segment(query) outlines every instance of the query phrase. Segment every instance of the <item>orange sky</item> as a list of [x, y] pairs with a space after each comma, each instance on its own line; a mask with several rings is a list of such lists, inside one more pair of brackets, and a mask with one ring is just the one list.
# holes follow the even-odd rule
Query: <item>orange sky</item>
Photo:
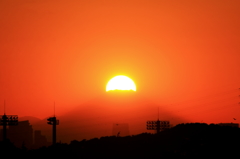
[[126, 75], [133, 79], [137, 86], [137, 94], [173, 113], [188, 119], [192, 122], [235, 122], [231, 118], [238, 118], [240, 114], [239, 96], [240, 92], [240, 29], [240, 0], [234, 0], [111, 0], [23, 0], [19, 1], [13, 0], [1, 0], [0, 6], [0, 113], [3, 114], [3, 101], [6, 100], [6, 113], [22, 116], [34, 116], [40, 118], [53, 115], [53, 103], [56, 102], [56, 114], [62, 115], [90, 100], [102, 96], [105, 92], [105, 87], [108, 80], [114, 76], [120, 74]]

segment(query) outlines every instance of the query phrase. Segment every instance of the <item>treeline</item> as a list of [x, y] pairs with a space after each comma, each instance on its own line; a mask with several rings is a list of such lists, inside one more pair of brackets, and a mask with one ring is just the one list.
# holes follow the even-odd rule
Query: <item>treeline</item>
[[240, 143], [240, 129], [238, 128], [223, 126], [212, 124], [208, 125], [203, 123], [189, 123], [187, 124], [180, 124], [168, 130], [163, 131], [158, 134], [153, 134], [145, 133], [133, 136], [119, 137], [112, 136], [108, 137], [95, 138], [90, 140], [85, 140], [79, 141], [73, 140], [70, 144], [58, 143], [55, 145], [47, 147], [42, 147], [38, 149], [28, 150], [23, 146], [21, 149], [17, 148], [11, 142], [1, 142], [1, 154], [7, 153], [7, 156], [12, 157], [35, 157], [40, 158], [59, 157], [63, 158], [64, 157], [69, 158], [73, 157], [84, 158], [152, 158], [192, 157], [239, 157]]

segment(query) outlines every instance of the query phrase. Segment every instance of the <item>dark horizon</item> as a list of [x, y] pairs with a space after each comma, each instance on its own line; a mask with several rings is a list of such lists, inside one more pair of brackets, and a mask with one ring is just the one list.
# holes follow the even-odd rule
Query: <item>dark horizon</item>
[[135, 135], [122, 137], [114, 136], [103, 136], [99, 138], [94, 138], [87, 140], [72, 140], [69, 144], [59, 142], [54, 145], [45, 146], [28, 148], [24, 145], [16, 147], [10, 141], [0, 141], [0, 145], [5, 152], [16, 152], [8, 155], [20, 157], [21, 155], [25, 156], [33, 156], [37, 155], [38, 157], [43, 156], [76, 157], [89, 158], [89, 156], [96, 157], [109, 157], [113, 155], [116, 157], [120, 157], [133, 156], [130, 158], [143, 157], [157, 157], [156, 155], [163, 157], [171, 156], [180, 157], [193, 157], [206, 156], [218, 157], [222, 156], [229, 157], [236, 157], [240, 144], [239, 145], [240, 137], [239, 138], [240, 129], [235, 125], [229, 126], [201, 123], [187, 123], [175, 125], [176, 126], [154, 134], [148, 133], [143, 133]]

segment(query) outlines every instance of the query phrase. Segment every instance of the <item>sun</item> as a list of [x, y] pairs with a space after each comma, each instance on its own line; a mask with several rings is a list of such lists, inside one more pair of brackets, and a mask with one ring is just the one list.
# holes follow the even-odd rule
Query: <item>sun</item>
[[106, 90], [106, 91], [115, 90], [129, 90], [136, 91], [136, 86], [133, 80], [126, 76], [122, 75], [119, 75], [114, 77], [107, 83]]

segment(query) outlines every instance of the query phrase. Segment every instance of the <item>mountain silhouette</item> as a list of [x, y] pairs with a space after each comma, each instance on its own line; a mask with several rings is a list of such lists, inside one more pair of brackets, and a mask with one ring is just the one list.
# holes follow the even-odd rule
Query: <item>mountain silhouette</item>
[[180, 118], [175, 115], [168, 112], [162, 107], [138, 95], [134, 92], [128, 91], [114, 91], [112, 92], [108, 92], [102, 96], [94, 99], [83, 104], [77, 107], [73, 110], [59, 117], [60, 123], [57, 127], [57, 138], [63, 142], [69, 142], [72, 140], [76, 140], [89, 139], [97, 137], [117, 135], [118, 134], [113, 134], [113, 124], [128, 124], [129, 130], [130, 135], [139, 134], [145, 132], [147, 132], [146, 127], [146, 120], [158, 120], [158, 108], [159, 110], [159, 120], [168, 120], [171, 124], [175, 124], [185, 122], [186, 120]]
[[[160, 105], [158, 105], [140, 96], [136, 93], [131, 91], [112, 91], [100, 96], [80, 105], [71, 111], [66, 113], [61, 116], [57, 116], [61, 123], [57, 127], [57, 141], [65, 142], [68, 143], [73, 140], [81, 140], [85, 139], [98, 138], [104, 136], [120, 135], [121, 137], [121, 132], [117, 132], [117, 134], [113, 134], [113, 124], [119, 124], [124, 125], [130, 129], [128, 130], [122, 130], [132, 135], [139, 134], [145, 132], [150, 132], [154, 133], [154, 131], [148, 131], [146, 128], [146, 121], [151, 120], [158, 120], [158, 109], [159, 111], [159, 120], [167, 120], [174, 125], [180, 123], [186, 122], [186, 120], [168, 112]], [[47, 136], [48, 140], [51, 141], [51, 125], [47, 125], [47, 118], [34, 125], [38, 130], [42, 130], [42, 133]]]

